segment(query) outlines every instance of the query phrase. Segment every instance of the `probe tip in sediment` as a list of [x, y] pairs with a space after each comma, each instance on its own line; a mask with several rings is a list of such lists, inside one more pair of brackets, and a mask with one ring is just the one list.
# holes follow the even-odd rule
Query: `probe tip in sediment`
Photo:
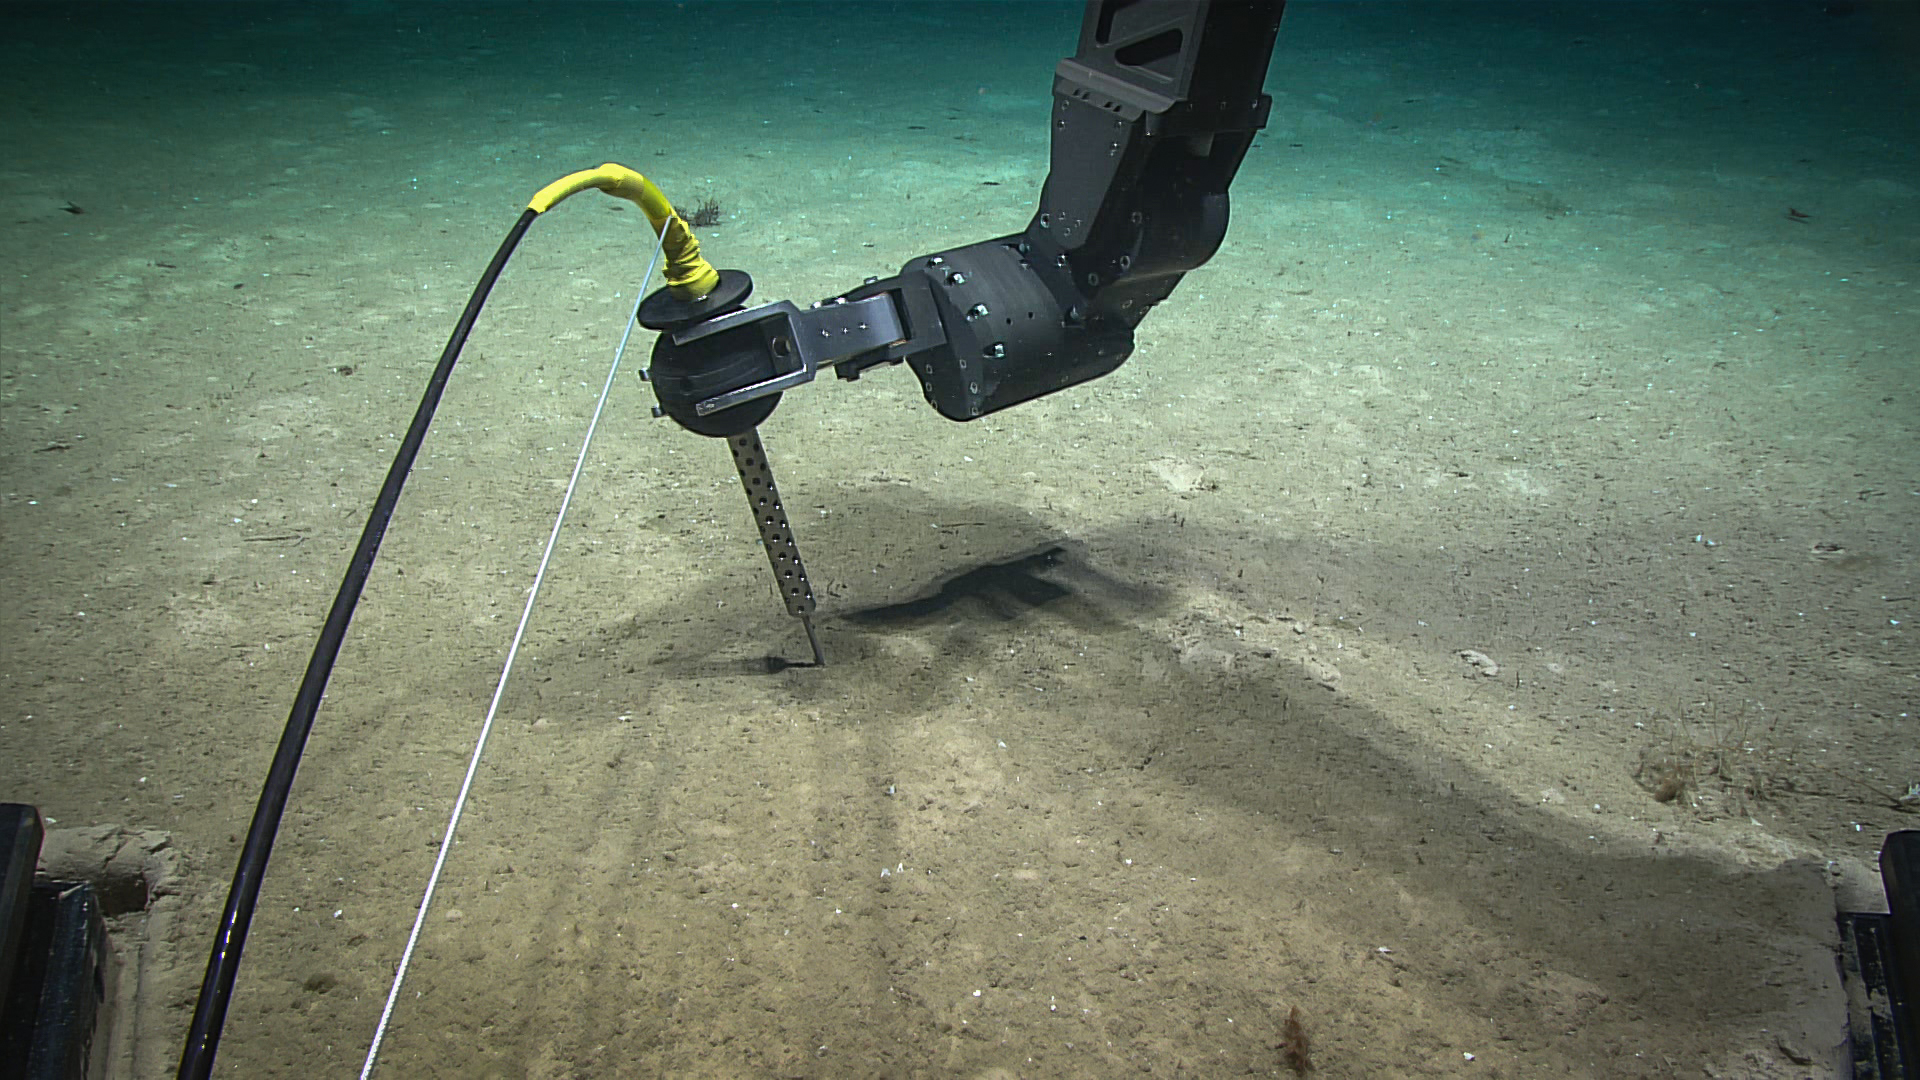
[[801, 620], [813, 652], [814, 666], [823, 668], [825, 663], [824, 653], [811, 619], [803, 616]]

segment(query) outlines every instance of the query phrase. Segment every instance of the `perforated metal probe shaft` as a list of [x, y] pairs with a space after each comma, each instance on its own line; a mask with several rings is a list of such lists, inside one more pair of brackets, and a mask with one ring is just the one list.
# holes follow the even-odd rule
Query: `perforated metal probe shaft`
[[815, 666], [824, 666], [824, 653], [811, 621], [815, 600], [756, 427], [727, 439], [777, 584], [789, 614], [801, 620], [811, 647]]

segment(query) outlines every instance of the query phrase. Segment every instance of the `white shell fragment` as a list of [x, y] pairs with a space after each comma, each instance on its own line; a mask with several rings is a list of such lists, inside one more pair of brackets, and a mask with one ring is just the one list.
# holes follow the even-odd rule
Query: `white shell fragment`
[[1459, 651], [1457, 655], [1477, 670], [1478, 674], [1484, 677], [1496, 677], [1500, 671], [1500, 666], [1490, 657], [1484, 653], [1473, 649], [1465, 649]]

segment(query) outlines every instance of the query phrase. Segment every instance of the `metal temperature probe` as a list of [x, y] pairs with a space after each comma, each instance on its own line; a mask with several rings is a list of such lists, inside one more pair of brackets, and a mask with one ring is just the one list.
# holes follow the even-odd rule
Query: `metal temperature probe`
[[815, 600], [757, 428], [752, 428], [742, 433], [729, 436], [727, 441], [779, 589], [789, 614], [801, 620], [811, 647], [815, 666], [824, 666], [824, 653], [811, 619], [815, 606]]

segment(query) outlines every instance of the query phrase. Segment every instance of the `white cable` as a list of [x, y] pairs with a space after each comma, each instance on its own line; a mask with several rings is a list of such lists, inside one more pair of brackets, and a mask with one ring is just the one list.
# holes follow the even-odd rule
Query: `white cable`
[[584, 437], [565, 492], [482, 725], [391, 986], [360, 1073], [361, 1080], [369, 1080], [433, 898], [494, 721], [585, 462], [596, 429], [636, 322], [638, 308], [660, 259], [662, 241], [657, 241], [646, 273], [637, 292], [635, 302]]

